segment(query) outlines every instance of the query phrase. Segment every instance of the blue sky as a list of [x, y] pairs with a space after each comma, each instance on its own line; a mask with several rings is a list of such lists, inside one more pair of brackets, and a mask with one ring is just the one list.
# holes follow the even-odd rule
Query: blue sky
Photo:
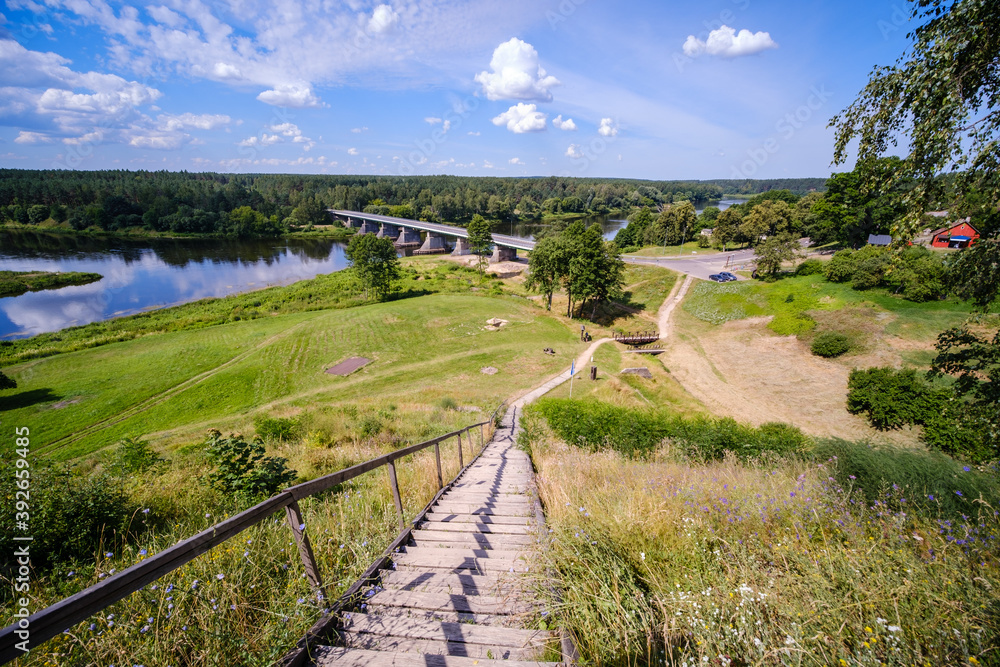
[[903, 0], [829, 1], [710, 0], [705, 2], [574, 0], [390, 0], [228, 1], [175, 0], [123, 3], [100, 0], [8, 0], [0, 13], [0, 165], [13, 168], [158, 169], [199, 171], [512, 176], [554, 175], [672, 179], [829, 176], [833, 141], [826, 122], [853, 100], [875, 65], [891, 64], [907, 47], [908, 5]]

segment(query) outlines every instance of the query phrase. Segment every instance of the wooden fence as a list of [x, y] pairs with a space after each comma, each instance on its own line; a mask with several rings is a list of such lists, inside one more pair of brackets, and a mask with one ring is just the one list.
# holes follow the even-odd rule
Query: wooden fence
[[24, 640], [26, 631], [30, 647], [37, 647], [67, 629], [162, 577], [268, 518], [281, 509], [285, 509], [287, 521], [293, 534], [311, 586], [328, 599], [308, 535], [305, 530], [298, 501], [322, 492], [375, 469], [386, 466], [400, 528], [405, 533], [406, 526], [396, 473], [395, 461], [434, 446], [439, 490], [444, 488], [440, 444], [455, 437], [458, 441], [459, 470], [464, 468], [463, 433], [468, 444], [471, 459], [474, 453], [471, 430], [479, 427], [479, 448], [486, 442], [485, 426], [494, 424], [498, 414], [506, 406], [505, 401], [493, 413], [488, 421], [480, 422], [424, 442], [408, 446], [376, 458], [292, 487], [141, 562], [105, 580], [29, 616], [25, 627], [18, 621], [0, 631], [0, 665], [26, 655], [16, 645]]

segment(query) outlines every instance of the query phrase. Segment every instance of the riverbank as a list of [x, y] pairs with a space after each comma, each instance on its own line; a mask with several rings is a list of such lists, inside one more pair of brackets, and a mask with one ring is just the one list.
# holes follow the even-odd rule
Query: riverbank
[[[81, 230], [75, 230], [66, 223], [58, 223], [50, 219], [36, 225], [18, 223], [10, 221], [0, 224], [0, 231], [27, 231], [88, 237], [109, 238], [117, 238], [133, 240], [167, 240], [200, 239], [222, 240], [234, 238], [220, 234], [202, 234], [152, 231], [141, 227], [134, 227], [111, 231], [94, 226]], [[283, 234], [272, 238], [319, 238], [346, 242], [357, 230], [336, 225], [324, 226], [293, 228]]]
[[30, 291], [39, 291], [55, 289], [75, 285], [84, 285], [101, 280], [103, 275], [95, 273], [73, 272], [32, 272], [0, 271], [0, 298], [20, 295]]

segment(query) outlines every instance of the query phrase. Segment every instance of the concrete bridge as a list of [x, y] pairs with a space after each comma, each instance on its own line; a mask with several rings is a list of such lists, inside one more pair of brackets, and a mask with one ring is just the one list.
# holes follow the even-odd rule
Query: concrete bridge
[[[396, 246], [408, 254], [440, 254], [450, 252], [454, 255], [467, 255], [471, 253], [468, 243], [468, 233], [466, 229], [454, 226], [382, 215], [341, 210], [328, 209], [328, 213], [335, 219], [339, 220], [346, 226], [358, 229], [359, 234], [374, 233], [380, 238], [391, 238]], [[493, 233], [494, 251], [489, 263], [516, 260], [518, 250], [529, 251], [535, 247], [535, 241]]]

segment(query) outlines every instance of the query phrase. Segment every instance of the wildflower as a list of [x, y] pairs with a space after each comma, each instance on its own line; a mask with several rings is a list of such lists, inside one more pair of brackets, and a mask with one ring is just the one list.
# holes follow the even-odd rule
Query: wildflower
[[148, 514], [150, 510], [149, 508], [144, 508], [142, 511], [143, 514]]
[[644, 552], [640, 552], [640, 556], [641, 560], [645, 561], [645, 556]]
[[223, 580], [224, 578], [224, 574], [220, 573], [216, 575], [216, 578], [219, 580]]
[[113, 553], [111, 552], [106, 552], [105, 555], [106, 558], [111, 558], [113, 557]]
[[142, 549], [138, 552], [140, 556], [144, 556], [148, 553], [146, 549]]
[[970, 467], [968, 466], [964, 466], [963, 469], [963, 471], [968, 472], [970, 472]]
[[889, 625], [887, 628], [890, 632], [895, 633], [901, 631], [901, 627], [899, 626], [893, 625]]
[[956, 490], [956, 494], [961, 497], [962, 496], [963, 496], [962, 492], [960, 490]]

